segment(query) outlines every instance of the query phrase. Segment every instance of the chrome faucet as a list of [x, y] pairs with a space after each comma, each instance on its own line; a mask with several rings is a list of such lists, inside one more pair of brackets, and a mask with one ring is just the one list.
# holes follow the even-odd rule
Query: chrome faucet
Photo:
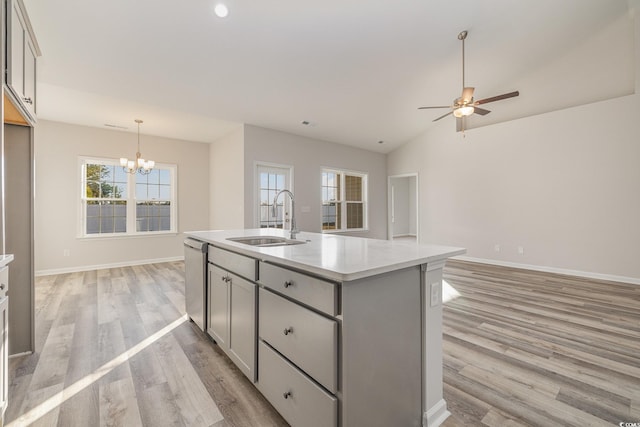
[[292, 212], [291, 217], [291, 221], [290, 238], [295, 240], [296, 234], [300, 232], [296, 229], [295, 210], [295, 202], [293, 193], [287, 189], [283, 189], [276, 194], [273, 201], [272, 210], [272, 216], [277, 217], [277, 200], [280, 194], [285, 193], [289, 194], [291, 201], [291, 208]]

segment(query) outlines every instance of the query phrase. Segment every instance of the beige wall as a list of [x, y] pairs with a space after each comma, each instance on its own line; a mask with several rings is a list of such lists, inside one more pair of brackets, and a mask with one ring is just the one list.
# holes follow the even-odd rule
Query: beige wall
[[354, 236], [386, 239], [387, 229], [386, 188], [386, 155], [342, 145], [281, 132], [254, 126], [246, 125], [244, 130], [245, 150], [245, 228], [255, 227], [255, 195], [253, 187], [256, 162], [266, 162], [293, 166], [294, 170], [293, 184], [296, 201], [296, 216], [298, 228], [303, 231], [321, 232], [321, 167], [328, 167], [368, 173], [369, 232], [353, 232]]
[[[465, 138], [453, 131], [453, 121], [447, 121], [388, 155], [389, 175], [413, 172], [419, 172], [420, 241], [467, 247], [470, 257], [497, 261], [626, 278], [640, 282], [640, 152], [640, 94], [615, 99], [471, 130]], [[524, 254], [518, 254], [518, 246], [524, 247]], [[495, 245], [500, 245], [500, 252], [495, 251]]]
[[209, 229], [244, 229], [244, 128], [242, 127], [230, 134], [210, 144], [210, 184], [211, 188], [210, 199], [210, 210]]
[[[178, 164], [178, 234], [165, 236], [108, 238], [94, 240], [77, 238], [79, 216], [80, 178], [78, 156], [93, 156], [114, 158], [135, 156], [136, 136], [131, 133], [40, 120], [35, 129], [36, 194], [35, 207], [35, 260], [36, 272], [43, 272], [80, 270], [92, 266], [125, 265], [150, 260], [180, 258], [183, 254], [182, 231], [207, 229], [209, 220], [209, 145], [145, 135], [141, 135], [141, 147], [143, 155], [158, 162]], [[69, 249], [69, 256], [62, 255], [65, 249]]]

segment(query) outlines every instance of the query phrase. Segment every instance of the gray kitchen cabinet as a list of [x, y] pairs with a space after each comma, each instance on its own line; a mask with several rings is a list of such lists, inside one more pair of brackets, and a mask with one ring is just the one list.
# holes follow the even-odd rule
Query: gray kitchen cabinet
[[8, 267], [5, 266], [0, 269], [0, 326], [2, 333], [0, 340], [0, 407], [2, 423], [0, 425], [4, 425], [4, 414], [8, 404], [8, 383], [9, 381], [8, 372], [8, 304], [9, 300], [8, 295]]
[[209, 265], [208, 295], [209, 299], [208, 303], [209, 307], [208, 332], [220, 347], [226, 350], [228, 349], [229, 323], [229, 290], [230, 286], [227, 277], [229, 277], [227, 272], [213, 265]]
[[291, 246], [253, 246], [238, 241], [239, 236], [252, 242], [255, 236], [283, 237], [285, 231], [254, 229], [193, 232], [187, 236], [209, 243], [211, 326], [219, 322], [219, 332], [210, 332], [230, 358], [247, 374], [247, 366], [257, 388], [292, 427], [338, 427], [439, 426], [449, 415], [443, 395], [442, 336], [442, 269], [447, 258], [464, 253], [464, 249], [427, 245], [400, 245], [384, 241], [301, 232], [305, 243]]
[[36, 80], [37, 58], [40, 52], [24, 3], [20, 0], [5, 0], [7, 14], [6, 19], [7, 32], [6, 49], [6, 82], [8, 89], [7, 93], [15, 106], [19, 109], [23, 116], [31, 123], [35, 123], [36, 117]]
[[[256, 284], [247, 279], [255, 278], [257, 260], [212, 247], [209, 251], [209, 271], [208, 292], [209, 304], [208, 333], [228, 356], [251, 381], [256, 382], [256, 346], [257, 342], [256, 329], [256, 301], [257, 297]], [[245, 278], [236, 273], [252, 277]]]

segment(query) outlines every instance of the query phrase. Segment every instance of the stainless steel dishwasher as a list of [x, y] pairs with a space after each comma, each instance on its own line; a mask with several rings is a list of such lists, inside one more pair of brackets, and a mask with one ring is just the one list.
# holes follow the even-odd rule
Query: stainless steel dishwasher
[[207, 252], [208, 244], [194, 239], [188, 238], [184, 240], [185, 266], [185, 303], [187, 315], [201, 330], [206, 331], [206, 308], [207, 310], [206, 295], [207, 261]]

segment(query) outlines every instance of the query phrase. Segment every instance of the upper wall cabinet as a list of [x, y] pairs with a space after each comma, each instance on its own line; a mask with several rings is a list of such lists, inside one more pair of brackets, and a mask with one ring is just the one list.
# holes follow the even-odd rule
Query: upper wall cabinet
[[26, 9], [22, 0], [4, 0], [6, 13], [6, 72], [7, 94], [13, 103], [29, 123], [33, 124], [36, 120], [36, 69], [37, 57], [41, 55]]

